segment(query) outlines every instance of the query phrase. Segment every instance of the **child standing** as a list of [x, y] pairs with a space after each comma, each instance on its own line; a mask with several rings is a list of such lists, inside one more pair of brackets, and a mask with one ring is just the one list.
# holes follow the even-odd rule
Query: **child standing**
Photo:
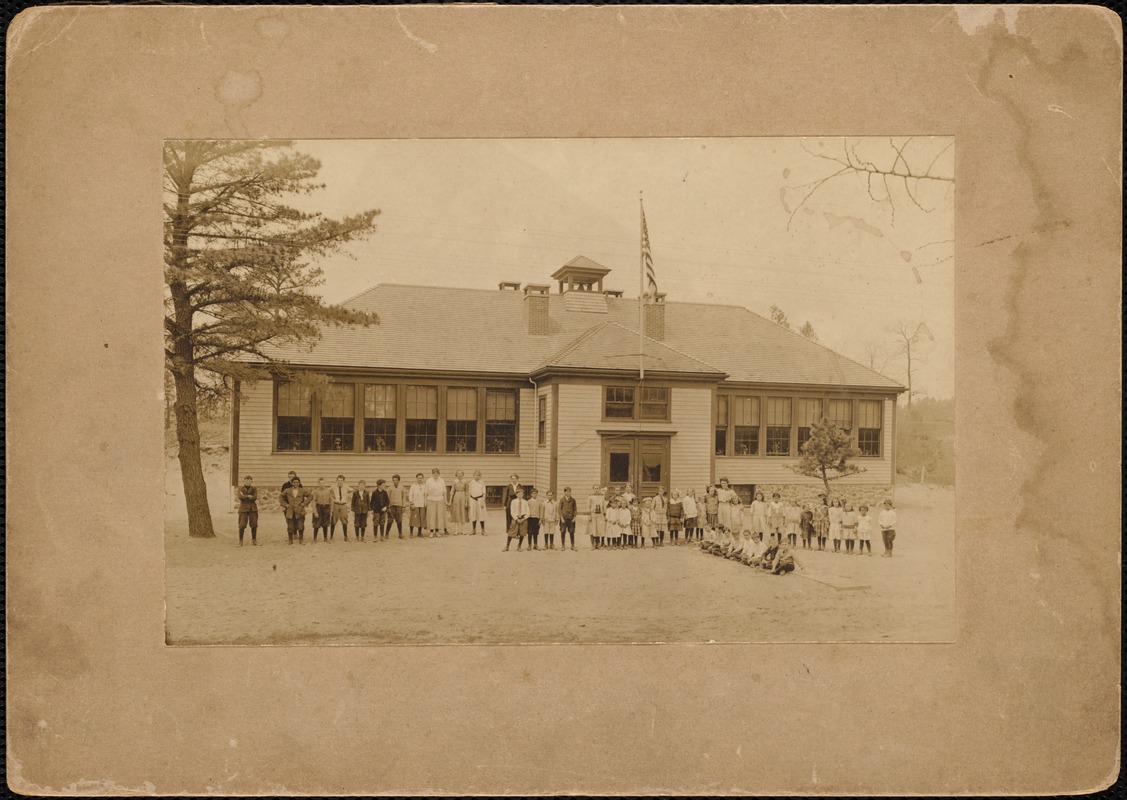
[[539, 535], [543, 504], [538, 495], [538, 490], [532, 487], [528, 505], [529, 509], [527, 530], [530, 547], [529, 549], [539, 550]]
[[850, 503], [846, 502], [844, 506], [842, 514], [842, 537], [845, 543], [845, 550], [847, 554], [852, 554], [854, 551], [857, 533], [858, 515]]
[[787, 537], [792, 548], [797, 546], [802, 510], [797, 506], [793, 500], [788, 498], [787, 502], [784, 505], [784, 513]]
[[750, 506], [750, 510], [751, 518], [750, 527], [753, 533], [766, 538], [770, 532], [768, 529], [768, 507], [763, 492], [756, 492], [755, 497]]
[[[360, 480], [357, 487], [352, 493], [350, 503], [353, 516], [355, 538], [359, 541], [363, 541], [365, 536], [368, 513], [371, 507], [371, 495], [366, 488], [366, 481]], [[374, 541], [379, 539], [379, 533], [377, 528], [374, 533]]]
[[799, 524], [800, 532], [804, 548], [811, 549], [815, 543], [816, 533], [814, 523], [814, 514], [808, 505], [801, 511]]
[[529, 502], [523, 498], [523, 492], [517, 491], [513, 496], [509, 504], [509, 511], [512, 521], [507, 533], [506, 543], [504, 551], [508, 551], [512, 540], [515, 538], [519, 541], [517, 551], [520, 551], [528, 530]]
[[813, 518], [814, 532], [817, 539], [819, 550], [824, 550], [827, 542], [829, 526], [828, 509], [825, 494], [818, 494], [818, 500], [813, 510]]
[[698, 525], [698, 516], [699, 512], [694, 490], [690, 488], [686, 493], [682, 500], [682, 504], [684, 519], [685, 541], [687, 543], [692, 542], [696, 537], [696, 533]]
[[410, 526], [409, 537], [422, 538], [426, 522], [426, 497], [423, 473], [416, 473], [416, 481], [409, 489], [409, 500], [411, 508], [410, 515]]
[[570, 544], [572, 552], [576, 550], [575, 541], [575, 530], [577, 511], [576, 499], [572, 496], [570, 487], [564, 487], [563, 496], [559, 502], [558, 511], [561, 527], [561, 550], [566, 549], [568, 536], [570, 535]]
[[657, 493], [653, 499], [653, 507], [655, 528], [657, 533], [659, 547], [664, 545], [665, 533], [668, 523], [668, 501], [665, 495], [665, 491], [663, 487], [659, 487]]
[[650, 538], [652, 547], [657, 548], [657, 535], [654, 511], [653, 508], [653, 498], [647, 498], [643, 500], [641, 513], [642, 523], [642, 537], [646, 537]]
[[841, 502], [836, 498], [831, 501], [828, 511], [829, 527], [829, 536], [833, 542], [834, 552], [838, 552], [840, 548], [843, 509], [841, 507]]
[[678, 545], [680, 532], [683, 526], [683, 505], [679, 490], [674, 490], [667, 508], [668, 525], [671, 545]]
[[390, 495], [385, 486], [385, 482], [382, 478], [377, 480], [376, 487], [371, 496], [370, 503], [373, 525], [373, 542], [387, 539], [390, 531], [391, 520], [389, 515], [390, 505]]
[[400, 483], [401, 477], [397, 474], [392, 475], [392, 484], [387, 490], [389, 500], [387, 525], [385, 527], [385, 540], [390, 532], [390, 526], [393, 521], [397, 526], [398, 538], [402, 539], [402, 514], [407, 498], [406, 489]]
[[589, 518], [587, 530], [592, 549], [599, 549], [602, 544], [602, 540], [605, 534], [606, 521], [605, 516], [605, 490], [593, 485], [591, 494], [588, 498], [588, 508]]
[[859, 543], [858, 546], [858, 554], [864, 553], [867, 547], [870, 558], [872, 554], [871, 545], [871, 536], [873, 521], [869, 514], [869, 507], [866, 505], [861, 505], [859, 511], [857, 534]]
[[706, 523], [709, 528], [714, 529], [718, 526], [718, 522], [719, 502], [715, 485], [709, 485], [706, 489], [705, 502], [705, 513]]
[[253, 479], [250, 475], [244, 477], [244, 483], [238, 494], [239, 504], [238, 519], [239, 547], [243, 546], [244, 530], [249, 524], [251, 532], [253, 546], [257, 546], [256, 535], [258, 522], [257, 489], [253, 485]]
[[631, 523], [630, 546], [635, 548], [644, 546], [642, 531], [641, 510], [636, 500], [630, 504]]
[[555, 550], [555, 537], [559, 524], [559, 511], [558, 504], [554, 497], [554, 493], [549, 490], [546, 495], [541, 512], [541, 523], [542, 529], [545, 535], [546, 550]]
[[892, 557], [893, 545], [896, 533], [895, 528], [897, 520], [896, 513], [893, 509], [892, 501], [886, 499], [883, 503], [883, 509], [878, 516], [878, 524], [881, 530], [885, 551], [881, 557]]
[[783, 503], [781, 501], [780, 493], [776, 492], [772, 494], [772, 499], [767, 505], [767, 523], [769, 532], [776, 535], [778, 541], [783, 541], [785, 537], [785, 516]]

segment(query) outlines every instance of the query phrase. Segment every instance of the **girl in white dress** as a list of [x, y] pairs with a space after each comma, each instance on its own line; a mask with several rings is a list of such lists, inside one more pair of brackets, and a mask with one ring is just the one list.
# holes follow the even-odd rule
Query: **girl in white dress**
[[642, 533], [643, 547], [645, 538], [650, 538], [652, 547], [657, 547], [657, 535], [655, 519], [653, 507], [653, 498], [645, 498], [642, 503]]
[[843, 510], [841, 506], [841, 501], [837, 499], [832, 499], [828, 513], [829, 519], [829, 535], [832, 540], [835, 553], [839, 552], [842, 532], [842, 522]]
[[657, 493], [653, 499], [653, 509], [655, 525], [658, 541], [657, 546], [663, 546], [667, 524], [667, 516], [668, 502], [665, 495], [665, 491], [663, 487], [659, 487]]
[[864, 553], [867, 548], [869, 557], [872, 557], [871, 542], [871, 535], [873, 527], [873, 521], [869, 513], [869, 507], [866, 505], [862, 505], [859, 510], [857, 533], [858, 539], [858, 554]]
[[765, 541], [770, 533], [768, 525], [768, 506], [763, 492], [757, 492], [750, 508], [751, 517], [750, 526], [752, 533], [761, 536]]
[[853, 554], [855, 550], [855, 543], [857, 534], [858, 514], [853, 508], [851, 504], [847, 502], [844, 506], [842, 514], [842, 538], [845, 543], [845, 550], [847, 554]]
[[587, 532], [593, 549], [599, 549], [602, 545], [602, 541], [605, 534], [606, 523], [604, 497], [606, 490], [594, 485], [588, 499], [588, 511], [589, 517], [587, 525]]
[[695, 490], [690, 488], [686, 492], [682, 500], [684, 523], [685, 540], [687, 544], [694, 541], [698, 538], [699, 522], [698, 516], [699, 510], [695, 495]]
[[545, 535], [546, 550], [555, 550], [554, 542], [556, 533], [558, 532], [559, 524], [558, 502], [555, 499], [554, 493], [549, 491], [547, 493], [541, 509], [541, 530]]
[[486, 485], [481, 479], [481, 471], [474, 471], [472, 480], [467, 484], [468, 504], [468, 518], [472, 526], [472, 535], [476, 535], [479, 522], [482, 535], [486, 535], [485, 527], [486, 517], [486, 503], [485, 499]]

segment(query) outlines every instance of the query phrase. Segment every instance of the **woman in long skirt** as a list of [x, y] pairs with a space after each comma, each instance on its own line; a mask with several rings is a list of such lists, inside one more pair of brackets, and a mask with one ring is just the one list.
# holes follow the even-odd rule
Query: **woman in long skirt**
[[731, 489], [727, 478], [721, 478], [720, 486], [716, 493], [718, 502], [717, 522], [722, 529], [730, 531], [736, 528], [739, 521], [735, 513], [738, 497], [735, 491]]
[[589, 519], [587, 525], [587, 531], [592, 549], [597, 549], [602, 546], [602, 540], [605, 534], [606, 525], [605, 508], [605, 496], [606, 490], [594, 485], [588, 499], [588, 507]]
[[450, 491], [450, 519], [454, 526], [456, 535], [464, 535], [466, 523], [468, 519], [468, 486], [462, 470], [457, 470]]

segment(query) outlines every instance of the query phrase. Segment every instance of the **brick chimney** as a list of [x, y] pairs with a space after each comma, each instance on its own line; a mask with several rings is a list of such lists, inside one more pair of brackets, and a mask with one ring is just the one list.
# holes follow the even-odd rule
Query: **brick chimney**
[[527, 333], [531, 335], [541, 336], [549, 334], [549, 285], [529, 284], [524, 287], [524, 315]]
[[665, 294], [657, 294], [655, 301], [644, 303], [644, 334], [653, 340], [661, 341], [665, 340]]

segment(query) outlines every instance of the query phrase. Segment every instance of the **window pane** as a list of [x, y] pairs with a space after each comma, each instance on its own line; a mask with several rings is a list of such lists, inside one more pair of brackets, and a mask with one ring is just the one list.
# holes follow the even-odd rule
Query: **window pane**
[[447, 428], [446, 435], [446, 451], [459, 453], [466, 452], [475, 452], [477, 448], [477, 419], [472, 420], [448, 420], [446, 424]]
[[858, 428], [858, 450], [862, 456], [871, 457], [880, 457], [880, 429], [870, 428]]
[[365, 418], [364, 423], [364, 452], [375, 452], [394, 451], [396, 447], [396, 422], [395, 418], [387, 419], [379, 419]]
[[279, 416], [277, 420], [277, 451], [311, 451], [312, 418], [308, 417], [287, 417]]
[[538, 399], [538, 445], [546, 445], [547, 441], [546, 432], [547, 410], [547, 398], [543, 396]]
[[852, 401], [848, 400], [827, 400], [826, 418], [835, 423], [838, 428], [845, 429], [852, 429]]
[[516, 423], [500, 422], [486, 422], [486, 452], [493, 453], [512, 453], [516, 452], [517, 427]]
[[766, 430], [766, 442], [767, 448], [765, 453], [769, 456], [785, 456], [789, 455], [790, 432], [790, 427], [773, 427], [769, 426]]
[[623, 483], [629, 480], [630, 476], [630, 453], [609, 453], [609, 481], [612, 483]]
[[516, 421], [516, 390], [487, 390], [486, 397], [486, 421]]
[[807, 428], [820, 421], [822, 414], [822, 401], [819, 399], [801, 398], [798, 401], [798, 425]]
[[477, 393], [475, 388], [448, 388], [447, 393], [447, 420], [471, 420], [476, 421], [478, 416], [477, 407]]
[[405, 440], [405, 449], [409, 452], [435, 452], [437, 448], [437, 420], [424, 420], [408, 419], [406, 423]]
[[728, 397], [721, 395], [717, 397], [717, 427], [726, 427], [728, 423]]
[[387, 385], [366, 385], [364, 391], [364, 414], [365, 418], [379, 419], [394, 418], [396, 414], [396, 387]]
[[634, 419], [634, 387], [605, 387], [605, 417], [612, 418]]
[[753, 496], [755, 484], [730, 484], [730, 488], [736, 493], [740, 500], [745, 506], [749, 506], [753, 500]]
[[879, 429], [882, 427], [881, 421], [882, 415], [882, 401], [862, 400], [858, 404], [858, 428]]
[[667, 419], [669, 415], [669, 389], [665, 387], [643, 387], [641, 395], [641, 419]]
[[736, 425], [734, 429], [734, 446], [736, 455], [758, 455], [759, 449], [759, 427], [744, 426]]
[[311, 408], [312, 392], [311, 387], [293, 383], [279, 383], [278, 388], [278, 416], [295, 417], [312, 416]]
[[486, 485], [485, 500], [487, 507], [501, 507], [503, 499], [504, 486]]
[[321, 418], [320, 422], [321, 434], [320, 447], [322, 451], [349, 451], [354, 449], [355, 405], [355, 387], [350, 384], [330, 384], [321, 393]]
[[791, 423], [792, 409], [792, 403], [790, 398], [767, 398], [767, 403], [766, 424], [769, 426], [782, 427], [784, 426], [789, 427]]
[[649, 453], [643, 452], [641, 456], [642, 476], [642, 481], [650, 483], [660, 483], [662, 479], [662, 458], [660, 453]]
[[756, 397], [738, 397], [731, 397], [732, 407], [732, 415], [735, 426], [760, 426], [760, 399]]
[[430, 387], [408, 386], [406, 390], [406, 418], [418, 420], [437, 420], [437, 402], [438, 392], [437, 387]]

